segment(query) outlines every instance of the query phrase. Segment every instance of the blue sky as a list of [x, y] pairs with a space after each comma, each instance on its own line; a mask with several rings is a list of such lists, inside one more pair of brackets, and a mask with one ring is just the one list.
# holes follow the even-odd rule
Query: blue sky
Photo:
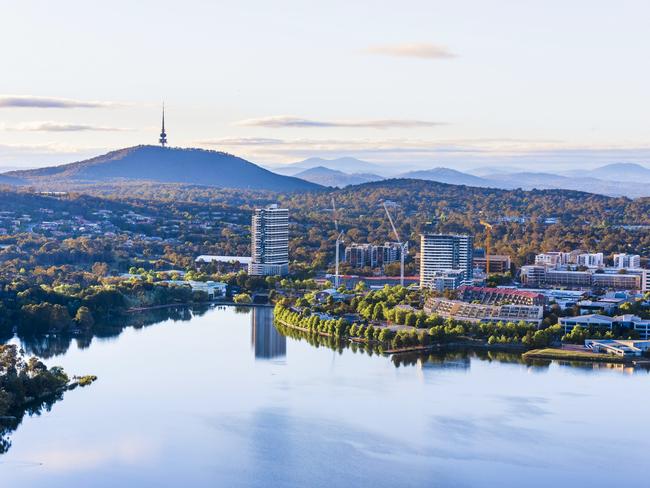
[[161, 101], [166, 101], [169, 143], [224, 150], [266, 164], [293, 162], [309, 156], [335, 157], [349, 155], [394, 166], [449, 167], [516, 166], [555, 169], [596, 166], [610, 162], [650, 162], [650, 65], [649, 2], [645, 1], [367, 1], [140, 1], [21, 1], [0, 3], [0, 42], [3, 48], [0, 94], [0, 166], [34, 166], [71, 161], [121, 147], [157, 141]]

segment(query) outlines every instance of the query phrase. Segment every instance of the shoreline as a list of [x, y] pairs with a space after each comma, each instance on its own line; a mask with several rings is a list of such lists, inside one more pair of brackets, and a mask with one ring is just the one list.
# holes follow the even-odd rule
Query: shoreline
[[224, 305], [222, 306], [255, 307], [261, 307], [274, 308], [274, 305], [270, 304], [258, 304], [252, 303], [238, 304], [231, 300], [223, 301], [214, 301], [202, 302], [190, 302], [169, 304], [165, 304], [142, 307], [133, 307], [126, 310], [125, 313], [129, 314], [143, 312], [153, 310], [157, 310], [169, 308], [180, 307], [189, 308], [197, 306]]
[[561, 349], [547, 348], [542, 349], [533, 349], [522, 354], [523, 359], [538, 359], [549, 360], [574, 361], [605, 363], [626, 364], [633, 365], [637, 363], [639, 359], [621, 357], [603, 354], [578, 351], [569, 351]]
[[[413, 354], [425, 354], [429, 352], [449, 350], [458, 350], [462, 349], [501, 352], [509, 352], [515, 354], [520, 354], [521, 358], [526, 361], [538, 360], [559, 361], [571, 361], [589, 363], [622, 364], [634, 367], [650, 367], [650, 359], [639, 357], [625, 358], [602, 354], [594, 353], [570, 351], [555, 348], [529, 349], [522, 344], [489, 344], [483, 341], [468, 339], [464, 341], [457, 341], [446, 343], [438, 343], [426, 345], [417, 345], [400, 348], [389, 348], [379, 352], [386, 356], [399, 356]], [[313, 334], [330, 338], [336, 338], [336, 336], [323, 332], [316, 332], [309, 329], [290, 324], [280, 319], [275, 319], [277, 323], [288, 328], [309, 334]], [[346, 342], [365, 345], [385, 346], [386, 344], [375, 340], [371, 341], [360, 337], [346, 337], [337, 338], [342, 342]]]
[[[523, 354], [526, 350], [525, 346], [518, 344], [498, 344], [490, 345], [485, 342], [479, 342], [475, 340], [469, 340], [465, 341], [457, 341], [446, 343], [437, 343], [426, 345], [409, 346], [402, 348], [390, 348], [386, 349], [381, 353], [387, 356], [438, 351], [446, 349], [460, 349], [464, 348], [471, 349], [479, 349], [493, 351], [510, 352]], [[289, 328], [310, 334], [314, 334], [325, 337], [332, 338], [337, 338], [334, 335], [323, 332], [314, 332], [309, 329], [297, 326], [276, 318], [275, 321], [284, 326]], [[344, 336], [346, 337], [339, 337], [339, 341], [368, 345], [376, 345], [383, 346], [387, 344], [374, 340], [370, 341], [365, 338]]]

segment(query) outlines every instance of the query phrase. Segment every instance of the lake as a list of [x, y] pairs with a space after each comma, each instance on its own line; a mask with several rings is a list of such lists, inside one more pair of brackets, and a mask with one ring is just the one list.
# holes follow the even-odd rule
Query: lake
[[96, 374], [100, 379], [88, 388], [70, 391], [46, 413], [25, 418], [11, 437], [12, 446], [0, 459], [0, 478], [2, 487], [209, 487], [401, 486], [480, 487], [617, 486], [623, 483], [650, 484], [644, 471], [650, 439], [648, 424], [650, 377], [647, 371], [591, 364], [578, 367], [553, 363], [523, 364], [516, 356], [466, 352], [410, 358], [401, 361], [351, 348], [333, 349], [282, 335], [273, 326], [272, 309], [220, 307], [194, 314], [186, 310], [174, 318], [70, 343], [25, 343], [26, 350], [46, 352], [48, 366], [62, 365], [69, 374]]

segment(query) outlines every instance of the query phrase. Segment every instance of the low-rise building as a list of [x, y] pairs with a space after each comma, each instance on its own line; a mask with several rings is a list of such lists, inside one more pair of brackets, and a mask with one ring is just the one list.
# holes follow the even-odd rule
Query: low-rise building
[[573, 317], [564, 317], [560, 318], [559, 322], [565, 333], [569, 333], [576, 325], [587, 329], [613, 330], [615, 328], [634, 330], [642, 339], [650, 339], [650, 320], [646, 320], [634, 315], [628, 314], [612, 317], [596, 314], [592, 314]]
[[627, 273], [594, 273], [592, 276], [592, 286], [596, 288], [611, 289], [633, 290], [637, 290], [641, 289], [641, 278], [640, 274], [633, 274], [631, 271]]
[[320, 303], [324, 302], [331, 297], [335, 301], [342, 301], [348, 299], [352, 295], [345, 293], [341, 293], [337, 291], [337, 290], [333, 288], [323, 290], [319, 291], [314, 294], [316, 301]]
[[614, 320], [612, 317], [596, 314], [590, 314], [588, 315], [584, 315], [573, 317], [563, 317], [558, 320], [565, 333], [568, 333], [572, 331], [574, 327], [579, 326], [586, 329], [592, 328], [606, 330], [613, 330]]
[[573, 288], [589, 288], [592, 284], [592, 273], [588, 271], [549, 270], [545, 272], [544, 284], [548, 286], [559, 286]]
[[513, 304], [501, 305], [486, 305], [433, 297], [429, 297], [426, 301], [424, 308], [425, 312], [438, 315], [445, 318], [451, 318], [462, 321], [473, 322], [519, 322], [521, 321], [539, 326], [543, 319], [543, 307], [539, 306], [517, 305]]
[[547, 304], [554, 303], [558, 305], [563, 309], [574, 306], [578, 302], [585, 298], [587, 294], [585, 291], [577, 290], [551, 289], [530, 289], [528, 288], [519, 290], [542, 294], [546, 299]]
[[[490, 273], [506, 273], [510, 271], [511, 267], [511, 258], [507, 255], [489, 255], [489, 259]], [[487, 267], [488, 258], [485, 256], [473, 256], [473, 267], [481, 270], [485, 272]]]
[[590, 339], [585, 340], [585, 347], [594, 351], [594, 352], [614, 355], [620, 357], [631, 357], [640, 356], [645, 352], [650, 350], [650, 341], [646, 340], [641, 341], [637, 340], [616, 340]]
[[604, 298], [597, 300], [581, 300], [576, 304], [580, 309], [581, 315], [584, 315], [602, 312], [606, 314], [610, 314], [617, 310], [619, 306], [625, 303], [625, 299], [617, 298]]
[[[429, 289], [441, 292], [448, 290], [455, 290], [465, 283], [465, 270], [449, 269], [447, 270], [439, 270], [429, 273], [427, 283], [424, 285]], [[423, 286], [421, 281], [420, 286]]]

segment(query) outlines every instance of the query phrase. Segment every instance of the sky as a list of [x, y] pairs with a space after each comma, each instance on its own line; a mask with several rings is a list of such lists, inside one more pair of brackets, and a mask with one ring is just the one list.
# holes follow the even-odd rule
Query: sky
[[265, 165], [285, 164], [313, 156], [329, 158], [351, 156], [403, 169], [444, 166], [453, 168], [514, 167], [540, 170], [588, 168], [615, 162], [636, 162], [650, 166], [650, 34], [647, 27], [650, 7], [648, 0], [544, 0], [291, 1], [283, 0], [196, 1], [75, 1], [0, 0], [0, 167], [34, 167], [75, 161], [127, 146], [158, 143], [161, 105], [165, 101], [168, 139], [171, 146], [196, 147], [226, 151]]

